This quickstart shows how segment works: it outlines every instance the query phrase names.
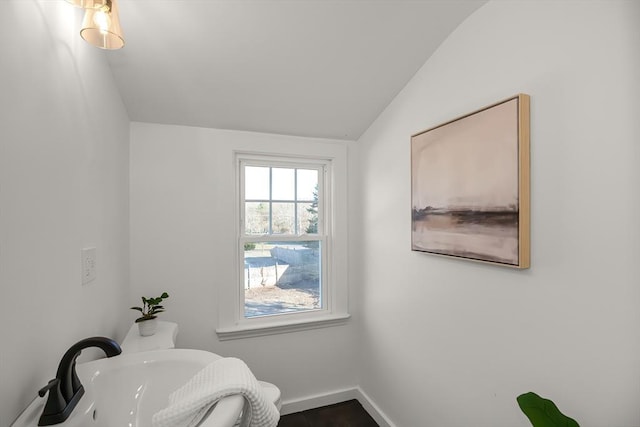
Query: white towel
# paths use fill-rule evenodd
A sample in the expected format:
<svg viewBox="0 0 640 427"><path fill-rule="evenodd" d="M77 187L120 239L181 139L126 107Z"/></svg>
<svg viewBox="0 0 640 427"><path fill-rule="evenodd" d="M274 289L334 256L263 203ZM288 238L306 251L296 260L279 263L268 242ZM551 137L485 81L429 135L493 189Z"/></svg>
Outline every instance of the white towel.
<svg viewBox="0 0 640 427"><path fill-rule="evenodd" d="M235 358L222 358L213 362L203 369L184 385L169 396L169 406L155 414L152 419L152 427L196 427L206 417L213 406L221 399L230 395L239 394L243 395L245 399L245 404L240 424L243 427L276 427L280 416L275 404L267 400L260 385L251 371L242 360Z"/></svg>

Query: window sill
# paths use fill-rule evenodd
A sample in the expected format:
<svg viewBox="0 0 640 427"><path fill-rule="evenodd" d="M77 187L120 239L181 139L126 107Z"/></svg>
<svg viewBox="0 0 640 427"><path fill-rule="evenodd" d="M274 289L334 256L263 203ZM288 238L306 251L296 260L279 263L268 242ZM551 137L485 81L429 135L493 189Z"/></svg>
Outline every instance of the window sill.
<svg viewBox="0 0 640 427"><path fill-rule="evenodd" d="M276 321L268 323L263 323L259 325L240 325L232 327L215 329L220 341L279 334L343 325L346 324L351 315L347 314L333 314L315 318L296 321Z"/></svg>

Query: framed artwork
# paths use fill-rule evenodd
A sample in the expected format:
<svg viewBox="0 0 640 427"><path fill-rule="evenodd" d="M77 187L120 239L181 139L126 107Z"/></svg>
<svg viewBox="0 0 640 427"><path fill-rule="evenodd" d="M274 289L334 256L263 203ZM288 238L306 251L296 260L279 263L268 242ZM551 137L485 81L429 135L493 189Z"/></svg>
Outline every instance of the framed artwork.
<svg viewBox="0 0 640 427"><path fill-rule="evenodd" d="M491 263L522 269L530 267L529 144L529 95L520 94L411 136L412 250L476 261Z"/></svg>

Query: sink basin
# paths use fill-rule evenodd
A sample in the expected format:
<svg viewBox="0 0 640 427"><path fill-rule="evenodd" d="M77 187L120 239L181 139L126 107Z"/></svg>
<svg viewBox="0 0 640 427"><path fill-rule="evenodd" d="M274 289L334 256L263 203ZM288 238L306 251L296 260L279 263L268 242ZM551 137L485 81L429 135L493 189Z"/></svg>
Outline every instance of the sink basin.
<svg viewBox="0 0 640 427"><path fill-rule="evenodd" d="M76 371L85 390L84 394L70 416L65 422L57 425L63 427L151 427L152 415L168 405L168 395L183 385L205 366L221 357L213 353L190 349L170 349L124 354L110 358L101 359L77 365ZM244 400L242 396L236 395L222 399L200 427L232 427L242 411ZM36 427L47 397L35 399L12 425L12 427Z"/></svg>

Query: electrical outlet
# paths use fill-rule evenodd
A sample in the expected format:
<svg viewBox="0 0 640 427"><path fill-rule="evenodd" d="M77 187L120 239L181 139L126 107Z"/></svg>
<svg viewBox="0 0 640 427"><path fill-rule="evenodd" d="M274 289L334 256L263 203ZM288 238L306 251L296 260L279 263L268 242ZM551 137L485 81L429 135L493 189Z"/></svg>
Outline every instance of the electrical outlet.
<svg viewBox="0 0 640 427"><path fill-rule="evenodd" d="M90 248L85 248L81 250L82 266L82 285L85 285L95 280L97 276L96 275L96 247Z"/></svg>

